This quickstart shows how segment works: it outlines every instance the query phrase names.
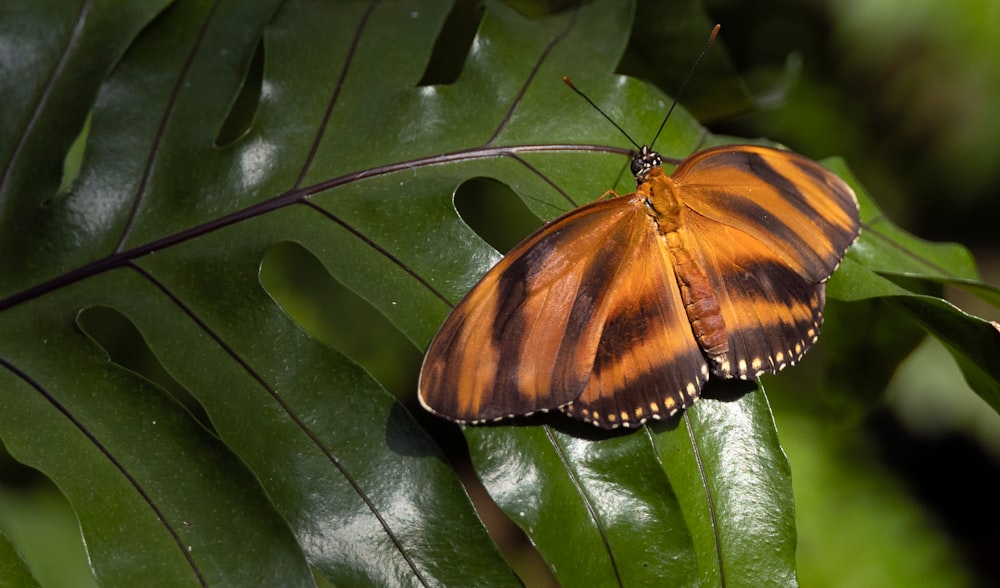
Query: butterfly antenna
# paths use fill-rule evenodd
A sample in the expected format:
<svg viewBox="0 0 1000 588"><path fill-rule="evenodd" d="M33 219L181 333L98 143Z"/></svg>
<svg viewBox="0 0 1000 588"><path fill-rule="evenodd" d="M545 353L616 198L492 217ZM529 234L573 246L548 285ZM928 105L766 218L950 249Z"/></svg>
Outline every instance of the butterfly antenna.
<svg viewBox="0 0 1000 588"><path fill-rule="evenodd" d="M710 33L708 41L689 71L675 95L674 99L653 139L649 142L650 148L658 138L671 114L677 105L682 94L687 87L695 72L713 44L722 25L716 24Z"/></svg>
<svg viewBox="0 0 1000 588"><path fill-rule="evenodd" d="M618 124L595 103L586 95L573 84L567 76L563 76L562 81L580 96L596 110L629 140L637 149L641 149L640 145Z"/></svg>

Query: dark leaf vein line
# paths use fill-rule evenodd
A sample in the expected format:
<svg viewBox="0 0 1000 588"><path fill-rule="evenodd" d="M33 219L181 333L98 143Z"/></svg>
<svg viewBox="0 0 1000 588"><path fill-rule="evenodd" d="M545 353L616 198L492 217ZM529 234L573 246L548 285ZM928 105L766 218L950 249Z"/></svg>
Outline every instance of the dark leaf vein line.
<svg viewBox="0 0 1000 588"><path fill-rule="evenodd" d="M550 426L543 425L546 436L554 449L570 480L597 529L609 558L616 579L619 586L623 586L623 582L607 531L601 520L592 499L585 490L576 472L571 466L571 461L554 435Z"/></svg>
<svg viewBox="0 0 1000 588"><path fill-rule="evenodd" d="M299 175L293 186L293 190L300 187L308 172L317 153L331 116L338 99L353 60L363 32L372 13L377 3L373 1L369 4L361 18L350 45L338 78L315 136Z"/></svg>
<svg viewBox="0 0 1000 588"><path fill-rule="evenodd" d="M157 288L228 355L277 403L289 418L325 456L351 486L382 527L389 538L423 585L428 585L417 566L372 499L364 490L361 485L334 453L305 422L292 407L267 381L260 373L256 370L219 335L165 285L141 267L130 262L128 266Z"/></svg>
<svg viewBox="0 0 1000 588"><path fill-rule="evenodd" d="M175 107L181 90L207 33L210 24L219 4L217 0L212 5L203 21L198 33L173 86L150 147L140 180L136 188L135 194L131 208L120 238L114 250L120 252L132 231L137 216L147 192L147 187L151 177L155 159L159 152L168 123Z"/></svg>
<svg viewBox="0 0 1000 588"><path fill-rule="evenodd" d="M286 192L275 197L224 215L185 230L174 233L124 251L118 251L20 291L0 300L0 311L19 305L58 289L120 267L132 260L137 259L156 251L160 251L252 218L298 203L306 202L308 198L346 184L412 169L464 161L504 157L512 157L521 162L517 154L535 152L577 152L581 151L615 153L628 152L619 147L581 144L541 144L510 147L489 147L469 149L371 168L334 178L309 186Z"/></svg>
<svg viewBox="0 0 1000 588"><path fill-rule="evenodd" d="M499 136L511 119L542 65L545 61L550 53L559 42L568 35L574 26L580 10L576 10L572 15L564 29L550 39L542 52L536 60L529 74L520 88L507 111L504 115L491 137L486 141L485 145L491 145Z"/></svg>
<svg viewBox="0 0 1000 588"><path fill-rule="evenodd" d="M16 164L32 131L37 124L53 92L55 84L60 77L73 50L83 30L92 2L88 0L81 7L72 31L62 52L46 83L31 115L20 136L0 179L0 203L4 200Z"/></svg>
<svg viewBox="0 0 1000 588"><path fill-rule="evenodd" d="M452 307L454 303L438 290L417 272L386 249L329 211L305 199L302 203L311 208L346 230L361 241L407 273L443 302Z"/></svg>
<svg viewBox="0 0 1000 588"><path fill-rule="evenodd" d="M705 492L706 502L709 510L710 522L715 545L715 550L720 581L720 585L725 588L726 584L724 562L719 523L714 498L709 481L709 477L705 467L689 411L684 411L683 416L700 478Z"/></svg>
<svg viewBox="0 0 1000 588"><path fill-rule="evenodd" d="M905 247L875 227L874 223L885 218L883 215L866 223L862 223L862 235L876 238L885 245L910 258L945 276L955 279L961 279L953 272L931 261L924 256L920 255Z"/></svg>
<svg viewBox="0 0 1000 588"><path fill-rule="evenodd" d="M4 358L0 356L0 364L5 368L34 389L96 447L135 490L147 504L155 516L159 519L197 578L200 586L209 586L206 578L174 526L169 521L157 503L138 480L131 474L125 466L113 453L107 446L61 403L39 382Z"/></svg>
<svg viewBox="0 0 1000 588"><path fill-rule="evenodd" d="M521 157L515 154L510 156L515 160L541 179L551 187L573 208L579 206L578 203L555 182L545 174L532 165L527 161ZM563 210L559 210L560 213L567 212Z"/></svg>

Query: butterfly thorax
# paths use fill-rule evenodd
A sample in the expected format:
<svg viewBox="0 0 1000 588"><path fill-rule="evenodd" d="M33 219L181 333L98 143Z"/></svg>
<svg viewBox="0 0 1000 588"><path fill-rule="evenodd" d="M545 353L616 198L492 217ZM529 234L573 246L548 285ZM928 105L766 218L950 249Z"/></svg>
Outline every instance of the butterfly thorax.
<svg viewBox="0 0 1000 588"><path fill-rule="evenodd" d="M666 174L661 166L657 166L643 172L642 176L643 180L639 184L636 191L637 195L643 198L651 216L658 226L660 233L665 234L677 231L682 225L683 208L678 189L671 177Z"/></svg>

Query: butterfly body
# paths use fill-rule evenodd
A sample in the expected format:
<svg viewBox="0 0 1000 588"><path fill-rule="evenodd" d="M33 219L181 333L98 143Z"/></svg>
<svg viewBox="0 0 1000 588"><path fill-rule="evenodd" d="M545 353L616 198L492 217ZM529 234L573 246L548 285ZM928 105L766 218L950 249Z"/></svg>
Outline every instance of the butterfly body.
<svg viewBox="0 0 1000 588"><path fill-rule="evenodd" d="M420 402L431 411L456 421L475 423L555 408L600 427L637 426L650 418L664 418L693 403L710 376L749 379L796 363L816 339L822 319L824 284L859 231L856 197L844 182L814 162L796 154L766 147L744 145L709 148L681 162L670 176L662 170L659 156L645 147L633 160L637 192L591 203L557 218L528 237L486 274L452 312L427 350L419 385Z"/></svg>

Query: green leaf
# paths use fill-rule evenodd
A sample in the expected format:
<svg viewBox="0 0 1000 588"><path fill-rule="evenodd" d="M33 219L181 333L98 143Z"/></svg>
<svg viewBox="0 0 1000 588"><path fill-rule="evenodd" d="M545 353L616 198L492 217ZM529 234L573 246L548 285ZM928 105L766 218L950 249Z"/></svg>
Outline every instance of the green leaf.
<svg viewBox="0 0 1000 588"><path fill-rule="evenodd" d="M692 540L677 499L662 468L648 429L632 434L601 434L588 425L562 422L563 430L547 426L516 426L467 427L465 431L476 470L488 492L509 517L521 527L542 554L562 586L649 585L668 577L676 585L696 585L697 572Z"/></svg>
<svg viewBox="0 0 1000 588"><path fill-rule="evenodd" d="M21 557L14 545L6 535L0 530L0 579L2 577L4 586L14 586L27 588L40 585L34 577L27 565Z"/></svg>
<svg viewBox="0 0 1000 588"><path fill-rule="evenodd" d="M17 567L24 564L41 586L77 586L89 588L98 586L90 576L90 567L80 535L77 517L64 497L57 489L28 468L14 464L7 453L0 448L0 469L4 483L0 487L0 536L5 534L22 563L11 562L9 571L0 575L0 579L7 580L18 577ZM16 582L10 580L10 585L19 586Z"/></svg>
<svg viewBox="0 0 1000 588"><path fill-rule="evenodd" d="M490 539L445 455L408 411L349 352L320 343L260 275L267 255L289 247L317 260L334 281L376 310L418 350L424 348L451 307L500 257L456 212L452 194L469 179L492 178L511 188L538 219L548 219L611 190L632 191L625 140L561 83L564 74L640 139L656 129L671 100L648 83L614 74L633 25L632 4L600 0L546 18L528 19L496 1L489 4L456 82L420 86L448 14L447 3L416 0L388 2L176 2L129 7L52 1L7 3L0 10L0 40L15 53L0 80L5 98L0 137L0 437L12 456L46 474L68 498L78 516L96 578L102 585L315 584L313 573L336 585L515 585L519 582ZM563 585L718 584L795 583L795 534L789 472L762 391L711 396L677 419L630 433L607 434L553 417L464 429L478 475L510 518L522 526ZM911 294L884 275L979 282L965 257L952 248L928 252L865 215L866 233L830 285L831 298L888 297L941 310L926 318L988 386L996 382L991 343L979 324L953 313L939 299ZM721 141L678 109L655 146L667 157L681 158L703 145ZM82 142L83 160L75 166L66 155ZM951 271L934 273L924 259Z"/></svg>
<svg viewBox="0 0 1000 588"><path fill-rule="evenodd" d="M177 2L147 26L123 56L114 53L99 68L74 70L67 80L59 68L38 68L57 77L22 97L19 119L4 127L3 258L0 375L5 410L0 415L0 434L12 455L47 474L69 498L79 516L96 576L102 584L314 584L309 563L336 584L444 583L509 584L516 580L493 546L443 455L403 409L352 361L314 341L283 313L257 279L262 258L272 245L291 238L307 244L327 261L345 261L348 274L401 305L407 327L430 332L434 323L424 306L443 302L362 233L303 199L307 171L337 179L337 168L378 170L384 154L371 152L354 168L352 140L326 154L321 137L328 104L341 106L329 124L335 138L357 136L337 118L380 128L393 109L373 103L375 95L389 102L420 97L414 86L447 8L438 4L343 5L333 12L320 5ZM118 315L188 398L176 397L104 351L112 347L93 326L102 317ZM83 163L69 193L55 194L59 179L28 171L56 166L73 138L51 144L47 127L81 129L88 110L48 108L59 101L94 105ZM260 46L265 54L260 103L250 129L226 147L217 145L216 136ZM116 9L96 7L67 24L99 37L119 30L88 32L92 23L115 22ZM355 76L353 85L328 74L331 61L350 71L381 71L382 76ZM68 47L62 61L84 60L71 40L55 39L52 48ZM380 39L402 32L389 55Z"/></svg>
<svg viewBox="0 0 1000 588"><path fill-rule="evenodd" d="M738 382L708 385L705 398L681 416L631 432L597 432L584 425L556 420L556 427L507 425L465 428L476 470L493 498L538 547L562 585L650 585L669 577L672 586L752 583L753 578L769 577L775 585L796 585L794 512L789 465L781 450L765 396Z"/></svg>
<svg viewBox="0 0 1000 588"><path fill-rule="evenodd" d="M770 586L796 586L794 506L789 465L780 445L766 397L762 390L747 393L741 382L727 382L707 389L705 398L685 414L681 427L657 438L657 446L675 492L679 495L688 526L694 535L700 575L700 585L738 585L753 584L766 577Z"/></svg>
<svg viewBox="0 0 1000 588"><path fill-rule="evenodd" d="M956 359L971 387L996 410L1000 410L1000 326L966 313L941 298L913 291L892 280L897 277L958 284L996 304L1000 299L1000 290L979 281L978 273L970 253L960 245L929 243L910 235L890 222L839 161L834 163L833 168L854 184L861 202L862 236L846 257L841 268L828 283L828 295L843 300L885 299L898 306L911 317L911 321L939 339Z"/></svg>
<svg viewBox="0 0 1000 588"><path fill-rule="evenodd" d="M859 196L863 226L863 236L851 250L851 258L865 266L868 270L885 275L913 277L928 280L951 283L968 288L994 304L1000 306L1000 289L982 283L972 255L965 247L952 243L932 243L911 235L892 223L851 173L842 160L831 160L830 167L848 181L853 184Z"/></svg>

